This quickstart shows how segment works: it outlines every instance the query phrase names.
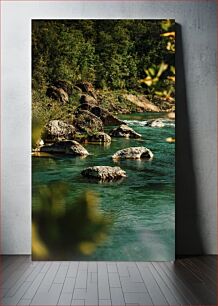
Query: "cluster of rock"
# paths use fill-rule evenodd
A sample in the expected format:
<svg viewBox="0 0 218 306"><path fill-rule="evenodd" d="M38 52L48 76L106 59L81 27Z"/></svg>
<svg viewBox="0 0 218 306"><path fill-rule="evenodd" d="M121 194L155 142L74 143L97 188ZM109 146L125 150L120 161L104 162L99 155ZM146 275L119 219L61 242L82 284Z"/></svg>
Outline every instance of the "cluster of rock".
<svg viewBox="0 0 218 306"><path fill-rule="evenodd" d="M64 80L60 80L56 81L51 85L47 88L46 94L48 97L58 101L64 104L68 103L69 101L69 96L73 94L72 93L76 91L76 92L81 94L85 92L90 96L91 96L95 99L97 98L95 94L94 93L94 89L91 83L87 82L82 82L78 83L74 86L73 87L71 83Z"/></svg>
<svg viewBox="0 0 218 306"><path fill-rule="evenodd" d="M73 87L68 83L64 81L57 81L47 89L47 95L52 98L64 104L68 103L73 90L76 90L80 95L80 104L76 111L72 122L68 123L61 120L52 120L46 125L42 136L43 140L39 144L35 152L40 152L52 154L65 154L73 156L80 156L87 157L89 153L77 140L78 135L85 136L86 141L90 142L105 143L111 143L111 137L118 137L131 138L138 139L142 136L107 110L99 106L94 88L89 82L80 82ZM95 166L84 169L81 173L84 177L91 178L100 181L111 181L120 179L126 177L126 172L119 167L101 166ZM115 161L121 159L135 159L152 160L153 154L147 147L130 147L118 151L111 157ZM141 97L139 101L135 101L133 95L128 95L124 97L136 104L140 109L149 109L152 111L160 111L157 107L150 105L148 101ZM162 119L149 120L145 125L152 127L163 127L164 123ZM113 125L117 126L109 132L109 135L104 132L104 126ZM175 119L175 113L170 113L168 119ZM168 142L173 142L175 139L167 139Z"/></svg>
<svg viewBox="0 0 218 306"><path fill-rule="evenodd" d="M140 134L136 133L133 129L129 127L107 110L98 105L97 96L91 83L87 82L82 82L78 83L72 88L69 83L62 81L57 81L47 89L47 95L52 98L57 100L63 103L67 103L69 99L69 95L75 90L80 93L80 104L75 112L73 119L70 123L65 122L61 120L52 120L45 126L43 134L43 140L46 142L54 142L66 140L73 140L84 139L89 142L111 143L111 137L141 138ZM108 126L110 125L116 125L117 127L112 130L109 135L104 132L104 126Z"/></svg>
<svg viewBox="0 0 218 306"><path fill-rule="evenodd" d="M120 168L121 167L101 166L92 166L94 167L89 167L85 169L81 172L82 176L91 179L103 182L108 181L112 181L116 180L121 179L127 176L125 171ZM145 147L130 147L118 151L111 157L115 160L120 159L141 159L150 160L153 158L153 154L150 150Z"/></svg>
<svg viewBox="0 0 218 306"><path fill-rule="evenodd" d="M45 128L44 132L44 136L47 141L51 141L67 139L76 139L75 135L78 133L84 135L90 141L92 141L109 142L110 136L99 134L104 132L104 126L111 125L121 125L123 122L107 110L98 105L97 96L95 92L94 88L92 84L88 82L81 82L72 87L69 82L63 81L57 81L47 88L47 96L60 102L64 104L69 103L69 97L73 91L79 93L80 97L80 104L74 114L72 122L68 123L61 120L53 120L48 123Z"/></svg>
<svg viewBox="0 0 218 306"><path fill-rule="evenodd" d="M132 128L125 124L121 124L121 125L113 129L109 133L109 135L104 132L103 125L100 119L94 115L90 116L84 111L80 113L74 126L66 123L61 120L52 120L45 126L43 134L43 139L46 143L55 142L66 140L74 140L78 131L82 133L84 130L87 134L86 141L90 142L109 143L111 142L111 137L116 137L133 138L137 139L141 137L141 135L134 131ZM93 129L95 131L93 134Z"/></svg>
<svg viewBox="0 0 218 306"><path fill-rule="evenodd" d="M93 138L99 138L94 136L95 134L104 132L104 126L113 125L119 126L110 132L110 136L114 137L139 138L142 137L106 109L100 106L99 103L98 96L93 86L90 82L84 81L79 82L74 86L66 81L60 80L53 83L47 90L47 94L49 97L59 101L64 104L69 103L69 97L73 92L77 92L80 97L80 104L75 112L73 121L69 127L66 126L67 122L56 121L56 124L62 125L62 136L59 130L57 137L52 137L53 131L49 130L49 124L52 128L55 126L55 122L49 123L46 129L45 135L47 132L48 140L51 134L51 139L72 139L77 132L88 136L89 141ZM142 95L123 94L122 98L138 107L138 111L147 111L160 112L160 109L149 101ZM156 127L161 128L165 125L162 119L155 119L147 122L146 125L150 127ZM167 114L169 119L175 119L175 115L174 111ZM102 137L108 142L109 137ZM103 141L100 137L101 141Z"/></svg>

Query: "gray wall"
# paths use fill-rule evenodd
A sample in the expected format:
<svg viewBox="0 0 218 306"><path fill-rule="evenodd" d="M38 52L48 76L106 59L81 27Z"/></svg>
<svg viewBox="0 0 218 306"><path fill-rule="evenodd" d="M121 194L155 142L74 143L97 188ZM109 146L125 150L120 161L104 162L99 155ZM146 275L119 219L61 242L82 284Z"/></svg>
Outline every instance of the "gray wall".
<svg viewBox="0 0 218 306"><path fill-rule="evenodd" d="M31 18L140 18L144 19L167 18L175 18L178 24L177 57L177 216L177 254L193 254L201 252L213 254L217 253L216 224L217 213L216 208L216 155L216 122L217 118L216 99L216 1L100 1L65 1L35 1L30 3L26 1L3 1L2 6L2 109L2 170L1 239L2 244L1 251L5 254L31 254L31 143L31 52L30 48L31 36Z"/></svg>

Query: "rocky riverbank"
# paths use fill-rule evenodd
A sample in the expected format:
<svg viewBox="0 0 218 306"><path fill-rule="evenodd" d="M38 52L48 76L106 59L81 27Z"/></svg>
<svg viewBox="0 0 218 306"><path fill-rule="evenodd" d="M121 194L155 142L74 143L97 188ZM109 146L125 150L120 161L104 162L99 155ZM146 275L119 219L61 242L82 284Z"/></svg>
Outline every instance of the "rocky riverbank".
<svg viewBox="0 0 218 306"><path fill-rule="evenodd" d="M90 82L81 82L74 85L66 81L57 81L47 87L45 92L46 98L44 102L42 97L39 102L33 94L33 116L42 121L43 127L42 138L44 142L53 142L59 140L75 140L79 142L89 141L102 142L109 142L110 137L104 134L104 126L117 126L112 132L110 136L115 137L131 137L136 138L141 137L127 126L117 117L117 114L123 114L137 112L160 112L164 111L169 113L169 119L174 120L175 116L174 109L174 105L167 102L156 104L149 101L146 97L141 94L132 94L132 93L96 90ZM151 127L155 126L162 127L163 123L159 121L150 123Z"/></svg>
<svg viewBox="0 0 218 306"><path fill-rule="evenodd" d="M102 94L95 90L91 83L85 82L78 83L76 86L72 87L66 82L60 81L47 88L46 95L53 101L63 108L68 110L69 118L61 118L59 113L53 114L50 120L43 125L41 132L41 137L35 146L33 156L39 157L54 154L62 154L74 156L79 156L85 158L93 153L87 151L82 144L87 143L105 143L110 145L113 138L128 138L137 139L141 138L141 134L138 133L126 123L119 119L116 113L126 113L134 111L141 112L150 112L161 113L161 107L150 102L142 95L138 96L131 94L123 94L122 98L116 97L120 102L107 104L108 100ZM126 172L118 167L108 167L103 165L100 167L90 167L84 170L81 174L89 178L94 178L102 181L115 180L126 176ZM128 147L113 153L110 157L115 161L122 159L137 159L152 160L153 154L147 147ZM166 120L174 122L175 118L175 114L170 107L165 120L160 118L148 120L145 124L146 127L155 128L164 128ZM73 91L77 91L79 98L78 102L74 107L70 112L69 105ZM121 107L120 103L124 103L125 107ZM107 127L107 134L104 127ZM108 127L111 126L111 131Z"/></svg>

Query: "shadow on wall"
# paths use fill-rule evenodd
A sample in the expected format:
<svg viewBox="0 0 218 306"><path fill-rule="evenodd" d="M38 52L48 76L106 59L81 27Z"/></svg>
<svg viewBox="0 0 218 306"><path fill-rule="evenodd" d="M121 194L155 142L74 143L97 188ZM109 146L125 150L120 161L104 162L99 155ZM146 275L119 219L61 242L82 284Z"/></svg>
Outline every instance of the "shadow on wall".
<svg viewBox="0 0 218 306"><path fill-rule="evenodd" d="M176 258L180 255L204 254L204 245L201 233L198 207L197 184L194 166L194 159L192 147L192 137L190 127L190 121L191 119L189 115L188 105L190 102L187 97L183 49L182 32L181 25L176 24L176 136L177 140L176 145Z"/></svg>

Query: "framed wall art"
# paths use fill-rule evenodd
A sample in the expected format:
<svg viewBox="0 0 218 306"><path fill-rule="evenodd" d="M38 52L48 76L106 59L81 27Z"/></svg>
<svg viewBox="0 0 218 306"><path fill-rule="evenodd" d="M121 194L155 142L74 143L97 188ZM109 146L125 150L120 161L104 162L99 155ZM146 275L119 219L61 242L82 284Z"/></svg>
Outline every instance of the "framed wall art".
<svg viewBox="0 0 218 306"><path fill-rule="evenodd" d="M174 260L175 252L175 21L171 19L156 20L138 19L32 19L32 256L33 260L81 260L112 261L151 261Z"/></svg>

